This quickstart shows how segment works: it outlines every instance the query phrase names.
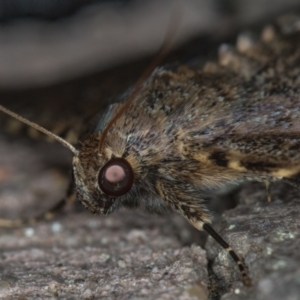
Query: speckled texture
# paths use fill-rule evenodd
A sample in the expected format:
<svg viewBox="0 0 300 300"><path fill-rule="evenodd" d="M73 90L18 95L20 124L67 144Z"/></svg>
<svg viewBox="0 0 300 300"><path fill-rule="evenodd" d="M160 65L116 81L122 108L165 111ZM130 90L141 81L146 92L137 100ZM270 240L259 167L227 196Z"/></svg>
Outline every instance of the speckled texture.
<svg viewBox="0 0 300 300"><path fill-rule="evenodd" d="M0 299L6 299L10 296L35 297L57 297L61 299L84 298L88 299L104 297L108 299L132 299L132 295L149 299L160 297L165 300L173 297L184 299L192 289L198 288L203 295L207 293L207 277L205 252L198 246L182 248L172 233L171 226L165 230L166 236L160 233L159 228L153 228L153 222L130 213L117 215L114 219L92 218L87 215L70 215L56 222L23 229L18 231L2 233L0 241L1 247L1 260ZM131 226L133 217L135 221L135 226ZM157 221L163 225L164 221Z"/></svg>
<svg viewBox="0 0 300 300"><path fill-rule="evenodd" d="M267 204L265 189L258 184L245 185L239 194L240 204L234 209L225 212L217 227L222 235L237 251L245 260L249 268L250 275L254 282L253 287L245 288L237 281L233 281L233 278L238 278L239 274L236 267L220 249L210 238L205 247L208 252L208 258L214 261L212 269L217 278L218 286L217 290L223 294L222 299L299 299L300 291L300 257L299 253L300 241L299 234L300 224L298 218L300 211L299 191L284 184L278 184L271 186L272 202Z"/></svg>

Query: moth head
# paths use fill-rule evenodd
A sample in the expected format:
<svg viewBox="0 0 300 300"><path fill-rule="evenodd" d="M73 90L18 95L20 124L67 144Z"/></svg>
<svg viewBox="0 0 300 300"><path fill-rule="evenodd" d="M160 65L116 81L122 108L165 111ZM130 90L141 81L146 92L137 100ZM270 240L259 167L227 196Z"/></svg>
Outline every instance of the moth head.
<svg viewBox="0 0 300 300"><path fill-rule="evenodd" d="M99 133L95 133L83 142L80 151L73 157L73 169L76 193L78 198L83 204L87 208L94 213L107 214L122 206L123 201L130 198L130 191L134 184L134 169L131 162L113 152L109 147L105 147L103 152L98 152Z"/></svg>

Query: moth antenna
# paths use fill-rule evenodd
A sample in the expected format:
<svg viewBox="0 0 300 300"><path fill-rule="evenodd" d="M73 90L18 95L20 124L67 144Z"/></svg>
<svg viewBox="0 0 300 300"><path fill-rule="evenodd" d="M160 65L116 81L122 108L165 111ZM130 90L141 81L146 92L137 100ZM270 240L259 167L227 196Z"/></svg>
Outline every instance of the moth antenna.
<svg viewBox="0 0 300 300"><path fill-rule="evenodd" d="M0 111L1 111L20 121L41 132L53 138L67 148L75 155L79 154L78 153L78 150L72 145L62 138L58 136L44 128L33 122L32 122L25 118L15 113L1 105L0 106Z"/></svg>
<svg viewBox="0 0 300 300"><path fill-rule="evenodd" d="M99 152L101 152L103 148L104 142L108 132L112 126L123 114L128 108L131 104L138 93L141 89L145 81L151 74L154 70L163 60L170 51L172 43L175 38L175 34L177 30L181 19L182 13L181 5L180 7L176 7L176 10L172 13L167 32L163 43L160 49L157 54L139 78L133 88L127 100L115 115L109 122L106 127L103 131L99 144Z"/></svg>

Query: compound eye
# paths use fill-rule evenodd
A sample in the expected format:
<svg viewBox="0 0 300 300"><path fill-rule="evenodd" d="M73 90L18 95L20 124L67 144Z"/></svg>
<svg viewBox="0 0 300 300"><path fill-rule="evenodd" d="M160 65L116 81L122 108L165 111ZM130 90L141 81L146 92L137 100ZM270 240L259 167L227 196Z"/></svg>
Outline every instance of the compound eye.
<svg viewBox="0 0 300 300"><path fill-rule="evenodd" d="M106 194L110 196L121 196L127 193L131 188L133 184L134 178L133 170L131 166L125 159L121 158L112 158L101 168L98 176L98 180L99 188Z"/></svg>

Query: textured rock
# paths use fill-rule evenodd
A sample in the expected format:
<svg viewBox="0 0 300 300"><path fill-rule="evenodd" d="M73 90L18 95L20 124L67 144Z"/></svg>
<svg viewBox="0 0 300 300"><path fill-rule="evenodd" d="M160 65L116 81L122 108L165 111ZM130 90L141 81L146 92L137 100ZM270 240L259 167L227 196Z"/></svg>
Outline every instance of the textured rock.
<svg viewBox="0 0 300 300"><path fill-rule="evenodd" d="M239 192L240 204L235 208L225 212L217 227L222 235L245 261L249 268L250 274L253 280L253 287L249 288L244 287L239 280L240 276L236 266L228 256L210 238L206 246L209 259L213 261L213 273L217 276L218 290L226 292L221 299L299 299L300 291L300 258L299 251L300 243L299 232L300 224L298 218L300 211L299 191L283 183L271 185L272 203L267 203L265 190L260 184L248 184Z"/></svg>
<svg viewBox="0 0 300 300"><path fill-rule="evenodd" d="M182 248L175 236L173 228L163 220L153 222L153 219L147 218L131 213L119 213L112 217L104 218L82 214L69 214L58 221L17 230L2 231L0 241L1 249L1 260L0 299L7 299L11 297L35 298L58 297L62 299L82 298L87 299L99 298L110 299L151 299L160 297L160 299L187 299L189 294L195 294L195 300L207 294L207 277L205 252L199 246L195 246Z"/></svg>

